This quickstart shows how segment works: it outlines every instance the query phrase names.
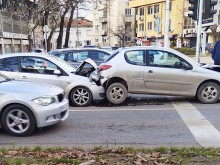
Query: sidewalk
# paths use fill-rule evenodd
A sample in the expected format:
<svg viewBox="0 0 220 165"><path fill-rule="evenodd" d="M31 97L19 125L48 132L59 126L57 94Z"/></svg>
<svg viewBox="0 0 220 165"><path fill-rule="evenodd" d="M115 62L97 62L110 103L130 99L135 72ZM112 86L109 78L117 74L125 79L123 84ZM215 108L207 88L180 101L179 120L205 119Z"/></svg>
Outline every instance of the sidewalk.
<svg viewBox="0 0 220 165"><path fill-rule="evenodd" d="M213 61L211 56L200 56L200 63L214 64L214 61ZM196 61L196 57L191 57L192 59Z"/></svg>

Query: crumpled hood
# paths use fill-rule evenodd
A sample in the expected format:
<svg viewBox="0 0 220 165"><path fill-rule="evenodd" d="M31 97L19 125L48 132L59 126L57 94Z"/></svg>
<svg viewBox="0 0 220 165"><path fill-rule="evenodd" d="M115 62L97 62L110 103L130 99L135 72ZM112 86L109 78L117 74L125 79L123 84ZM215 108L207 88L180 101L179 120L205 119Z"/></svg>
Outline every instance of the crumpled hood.
<svg viewBox="0 0 220 165"><path fill-rule="evenodd" d="M18 94L20 93L25 94L29 94L37 97L47 95L53 96L59 94L63 92L63 88L62 90L61 88L50 84L42 83L32 82L16 80L10 80L12 81L8 81L0 83L0 93L11 93Z"/></svg>

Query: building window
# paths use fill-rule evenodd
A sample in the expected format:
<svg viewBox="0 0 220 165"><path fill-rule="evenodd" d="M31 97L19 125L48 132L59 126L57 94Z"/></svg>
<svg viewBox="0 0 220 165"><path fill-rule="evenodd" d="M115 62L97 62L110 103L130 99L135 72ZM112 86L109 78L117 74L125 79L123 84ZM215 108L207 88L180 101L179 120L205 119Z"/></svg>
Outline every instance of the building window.
<svg viewBox="0 0 220 165"><path fill-rule="evenodd" d="M131 29L132 27L131 26L131 22L126 22L125 25L125 29Z"/></svg>
<svg viewBox="0 0 220 165"><path fill-rule="evenodd" d="M102 30L106 30L107 28L107 23L102 23Z"/></svg>
<svg viewBox="0 0 220 165"><path fill-rule="evenodd" d="M91 36L92 35L92 31L90 30L86 30L86 34L87 36Z"/></svg>
<svg viewBox="0 0 220 165"><path fill-rule="evenodd" d="M102 4L106 4L107 0L102 0L101 2Z"/></svg>
<svg viewBox="0 0 220 165"><path fill-rule="evenodd" d="M144 16L144 8L140 8L140 16Z"/></svg>
<svg viewBox="0 0 220 165"><path fill-rule="evenodd" d="M152 6L148 6L148 15L149 15L153 13L153 7Z"/></svg>
<svg viewBox="0 0 220 165"><path fill-rule="evenodd" d="M152 30L152 22L148 22L147 25L147 30Z"/></svg>
<svg viewBox="0 0 220 165"><path fill-rule="evenodd" d="M154 7L154 11L155 15L157 13L159 13L159 5L155 5Z"/></svg>
<svg viewBox="0 0 220 165"><path fill-rule="evenodd" d="M142 24L139 24L139 31L144 31L144 23L140 23Z"/></svg>
<svg viewBox="0 0 220 165"><path fill-rule="evenodd" d="M125 9L125 15L127 16L131 16L132 15L131 10L132 9L129 8Z"/></svg>
<svg viewBox="0 0 220 165"><path fill-rule="evenodd" d="M99 39L97 38L95 38L95 42L98 43L99 41Z"/></svg>
<svg viewBox="0 0 220 165"><path fill-rule="evenodd" d="M84 41L85 45L91 45L91 40L86 40Z"/></svg>
<svg viewBox="0 0 220 165"><path fill-rule="evenodd" d="M82 41L76 41L76 46L82 46Z"/></svg>
<svg viewBox="0 0 220 165"><path fill-rule="evenodd" d="M107 37L105 36L103 37L102 38L102 42L105 43L107 42Z"/></svg>
<svg viewBox="0 0 220 165"><path fill-rule="evenodd" d="M98 31L99 29L99 25L95 25L95 30Z"/></svg>
<svg viewBox="0 0 220 165"><path fill-rule="evenodd" d="M131 42L131 36L127 35L125 37L125 42Z"/></svg>
<svg viewBox="0 0 220 165"><path fill-rule="evenodd" d="M107 18L107 10L103 10L102 13L103 18Z"/></svg>

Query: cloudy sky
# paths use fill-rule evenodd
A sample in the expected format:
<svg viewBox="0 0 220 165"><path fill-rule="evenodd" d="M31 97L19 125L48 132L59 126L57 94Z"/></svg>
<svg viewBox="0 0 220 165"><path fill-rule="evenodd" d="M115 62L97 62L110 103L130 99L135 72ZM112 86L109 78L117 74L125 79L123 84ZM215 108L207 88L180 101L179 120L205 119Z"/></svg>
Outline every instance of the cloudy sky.
<svg viewBox="0 0 220 165"><path fill-rule="evenodd" d="M91 14L92 4L90 3L88 3L82 6L79 6L79 17L85 17L87 19L91 20ZM75 10L74 18L76 18L77 14Z"/></svg>

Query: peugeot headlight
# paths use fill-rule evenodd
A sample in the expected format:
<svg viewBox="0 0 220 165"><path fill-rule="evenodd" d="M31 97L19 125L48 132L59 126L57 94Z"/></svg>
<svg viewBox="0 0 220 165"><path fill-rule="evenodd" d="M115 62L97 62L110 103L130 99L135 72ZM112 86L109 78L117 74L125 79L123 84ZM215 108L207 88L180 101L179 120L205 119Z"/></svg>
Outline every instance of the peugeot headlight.
<svg viewBox="0 0 220 165"><path fill-rule="evenodd" d="M51 96L44 96L37 98L32 101L35 102L37 104L44 106L46 106L55 102L55 98Z"/></svg>

